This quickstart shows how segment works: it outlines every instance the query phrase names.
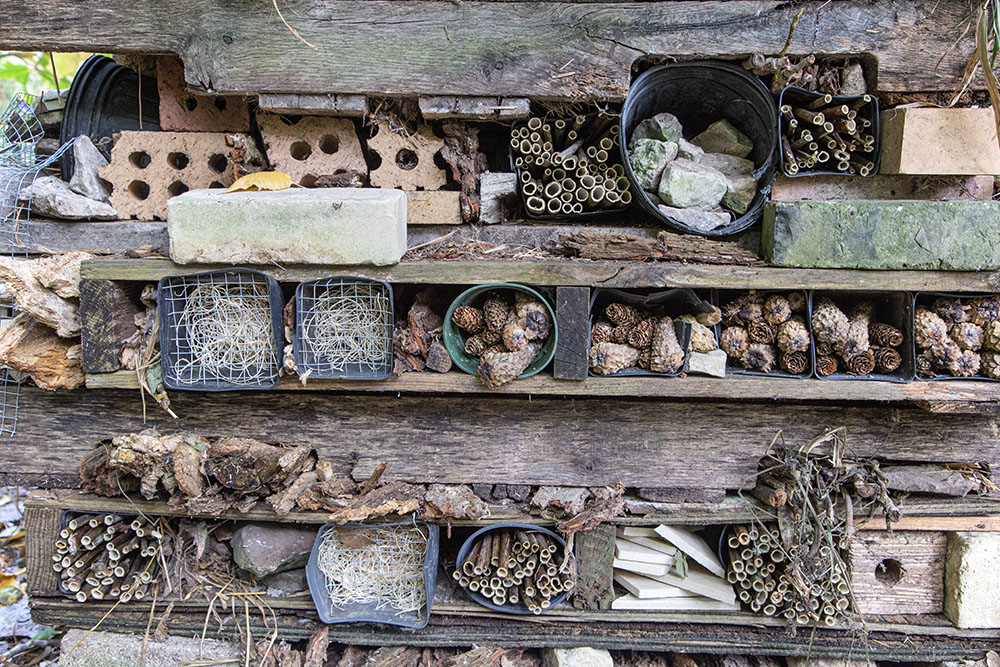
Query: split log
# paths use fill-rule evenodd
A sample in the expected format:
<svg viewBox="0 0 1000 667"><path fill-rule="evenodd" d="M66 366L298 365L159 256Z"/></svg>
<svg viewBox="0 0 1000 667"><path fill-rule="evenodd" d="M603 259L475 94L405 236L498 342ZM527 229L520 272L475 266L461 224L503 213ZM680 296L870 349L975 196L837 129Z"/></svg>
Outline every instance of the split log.
<svg viewBox="0 0 1000 667"><path fill-rule="evenodd" d="M75 389L84 385L85 377L82 368L81 346L77 339L62 338L51 328L34 320L27 313L20 313L0 332L0 363L18 371L27 373L38 386L44 389Z"/></svg>
<svg viewBox="0 0 1000 667"><path fill-rule="evenodd" d="M53 328L60 337L69 338L79 335L81 328L81 321L76 303L64 299L79 297L80 263L85 259L93 258L91 254L80 252L33 260L19 260L11 258L0 258L0 302L14 306L16 311L30 315L36 320Z"/></svg>

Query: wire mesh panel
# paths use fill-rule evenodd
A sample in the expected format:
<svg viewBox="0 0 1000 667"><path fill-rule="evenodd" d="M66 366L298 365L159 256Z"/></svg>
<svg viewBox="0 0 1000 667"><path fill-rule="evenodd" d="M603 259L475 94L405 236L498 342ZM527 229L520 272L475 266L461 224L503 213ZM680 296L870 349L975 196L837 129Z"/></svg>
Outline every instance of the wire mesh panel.
<svg viewBox="0 0 1000 667"><path fill-rule="evenodd" d="M420 522L373 526L325 524L319 531L306 569L311 594L323 623L355 622L377 622L417 628L427 625L436 580L439 542L439 527Z"/></svg>
<svg viewBox="0 0 1000 667"><path fill-rule="evenodd" d="M41 123L34 110L35 100L33 96L17 93L0 116L0 159L14 165L31 166L35 164L35 146L44 134Z"/></svg>
<svg viewBox="0 0 1000 667"><path fill-rule="evenodd" d="M393 344L392 339L394 318L391 286L384 282L357 277L337 276L301 283L296 290L296 331L293 344L295 359L299 374L304 377L331 379L379 380L389 377L393 367Z"/></svg>
<svg viewBox="0 0 1000 667"><path fill-rule="evenodd" d="M0 152L0 254L11 256L27 256L30 243L30 219L32 196L32 187L39 174L48 168L54 166L73 145L74 141L63 145L53 154L33 164L23 164L6 160L23 156L24 152L15 150L6 155Z"/></svg>
<svg viewBox="0 0 1000 667"><path fill-rule="evenodd" d="M207 390L270 389L278 382L283 344L282 299L279 284L272 278L258 271L236 269L162 278L158 287L162 375L165 385L171 389Z"/></svg>

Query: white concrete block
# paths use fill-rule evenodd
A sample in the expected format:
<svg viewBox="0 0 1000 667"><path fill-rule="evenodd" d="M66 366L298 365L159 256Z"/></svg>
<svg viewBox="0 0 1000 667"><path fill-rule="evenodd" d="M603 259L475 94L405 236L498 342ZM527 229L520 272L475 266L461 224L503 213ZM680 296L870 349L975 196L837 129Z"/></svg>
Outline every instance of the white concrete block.
<svg viewBox="0 0 1000 667"><path fill-rule="evenodd" d="M962 628L996 628L1000 626L1000 532L955 532L948 534L948 543L945 567L945 613L956 626Z"/></svg>

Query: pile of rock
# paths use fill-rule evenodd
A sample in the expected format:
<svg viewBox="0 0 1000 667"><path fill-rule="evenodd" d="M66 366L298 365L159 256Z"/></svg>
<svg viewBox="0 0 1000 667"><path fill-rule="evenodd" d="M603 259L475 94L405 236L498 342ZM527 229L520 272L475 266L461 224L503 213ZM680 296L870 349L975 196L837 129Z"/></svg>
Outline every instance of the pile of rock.
<svg viewBox="0 0 1000 667"><path fill-rule="evenodd" d="M738 218L747 211L757 191L757 185L753 175L754 163L746 157L753 152L753 142L725 119L714 122L706 130L689 141L685 139L680 121L671 113L662 113L639 122L628 141L628 156L637 181L648 197L664 214L696 231L709 232L729 224L734 213Z"/></svg>

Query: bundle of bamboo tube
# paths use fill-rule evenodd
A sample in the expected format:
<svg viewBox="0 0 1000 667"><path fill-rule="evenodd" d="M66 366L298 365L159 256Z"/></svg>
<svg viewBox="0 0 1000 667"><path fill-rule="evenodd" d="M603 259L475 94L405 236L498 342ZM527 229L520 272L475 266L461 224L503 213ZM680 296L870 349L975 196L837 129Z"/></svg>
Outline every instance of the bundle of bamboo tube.
<svg viewBox="0 0 1000 667"><path fill-rule="evenodd" d="M144 599L155 574L157 557L163 535L161 527L142 518L109 514L83 514L71 518L55 543L56 550L53 556L53 570L59 573L62 588L75 596L76 601L115 599L125 602Z"/></svg>
<svg viewBox="0 0 1000 667"><path fill-rule="evenodd" d="M736 586L738 598L754 612L761 612L769 616L781 616L801 625L818 622L831 626L847 617L850 609L850 588L843 562L828 545L796 545L786 550L777 531L761 524L748 526L732 526L727 540L729 559L727 580ZM799 562L813 560L818 567L793 569L788 566L793 561ZM839 541L834 545L840 549ZM809 553L815 548L816 554Z"/></svg>
<svg viewBox="0 0 1000 667"><path fill-rule="evenodd" d="M463 562L456 564L454 579L464 588L483 597L499 606L521 604L533 614L539 614L552 605L553 598L575 587L575 560L573 554L561 553L564 548L549 536L541 532L517 529L498 529L484 533L473 546Z"/></svg>
<svg viewBox="0 0 1000 667"><path fill-rule="evenodd" d="M868 176L875 168L875 144L876 138L872 132L872 121L858 116L858 112L873 102L872 96L866 94L849 103L835 103L831 95L825 94L806 104L785 103L781 105L781 146L786 174L795 175L802 171L811 170L833 171Z"/></svg>
<svg viewBox="0 0 1000 667"><path fill-rule="evenodd" d="M624 208L632 202L629 183L620 160L620 129L612 116L602 113L548 121L536 117L530 118L526 124L512 131L511 146L527 211L532 216L577 214L607 209Z"/></svg>

